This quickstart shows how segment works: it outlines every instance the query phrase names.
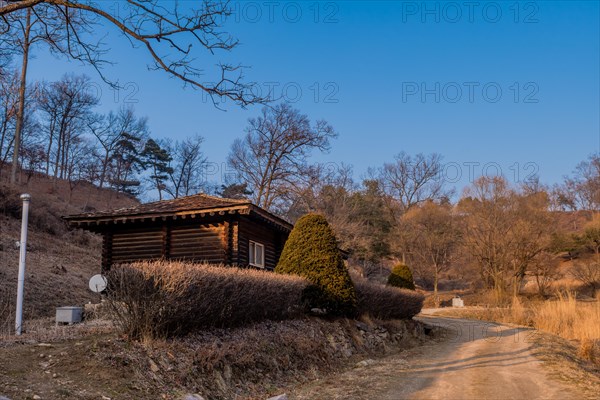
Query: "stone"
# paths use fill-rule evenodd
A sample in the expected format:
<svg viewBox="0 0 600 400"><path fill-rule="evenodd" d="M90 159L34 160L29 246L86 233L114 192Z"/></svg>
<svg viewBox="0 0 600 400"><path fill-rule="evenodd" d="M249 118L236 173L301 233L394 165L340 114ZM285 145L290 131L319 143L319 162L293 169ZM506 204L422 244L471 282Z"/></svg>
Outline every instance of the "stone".
<svg viewBox="0 0 600 400"><path fill-rule="evenodd" d="M326 310L318 308L312 308L310 311L313 315L322 316L327 314Z"/></svg>
<svg viewBox="0 0 600 400"><path fill-rule="evenodd" d="M157 364L152 360L150 360L150 367L151 371L155 373L159 371L159 368Z"/></svg>
<svg viewBox="0 0 600 400"><path fill-rule="evenodd" d="M369 326L365 323L358 321L356 321L356 326L359 330L364 331L369 331Z"/></svg>
<svg viewBox="0 0 600 400"><path fill-rule="evenodd" d="M182 400L204 400L204 399L201 395L197 394L188 394L184 396Z"/></svg>
<svg viewBox="0 0 600 400"><path fill-rule="evenodd" d="M33 400L41 400L41 397L38 395L33 395Z"/></svg>
<svg viewBox="0 0 600 400"><path fill-rule="evenodd" d="M223 372L223 376L226 381L226 382L230 382L232 378L232 370L230 365L228 364L227 363L224 367Z"/></svg>
<svg viewBox="0 0 600 400"><path fill-rule="evenodd" d="M267 400L288 400L287 394L283 393L285 394L283 394L268 398Z"/></svg>
<svg viewBox="0 0 600 400"><path fill-rule="evenodd" d="M359 362L354 365L357 367L365 367L376 363L377 362L371 359L367 359Z"/></svg>

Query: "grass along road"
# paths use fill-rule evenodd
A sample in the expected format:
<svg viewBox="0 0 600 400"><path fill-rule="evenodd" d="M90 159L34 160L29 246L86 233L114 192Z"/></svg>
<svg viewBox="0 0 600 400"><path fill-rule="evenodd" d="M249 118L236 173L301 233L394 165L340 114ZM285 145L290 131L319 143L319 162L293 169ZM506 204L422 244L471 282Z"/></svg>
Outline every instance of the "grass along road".
<svg viewBox="0 0 600 400"><path fill-rule="evenodd" d="M537 331L530 329L472 320L423 316L418 319L429 324L447 328L445 337L435 344L412 349L403 353L376 361L359 364L357 368L298 389L291 395L292 399L347 399L428 399L462 400L471 399L577 399L594 398L594 391L585 391L574 382L556 378L536 355L539 350Z"/></svg>

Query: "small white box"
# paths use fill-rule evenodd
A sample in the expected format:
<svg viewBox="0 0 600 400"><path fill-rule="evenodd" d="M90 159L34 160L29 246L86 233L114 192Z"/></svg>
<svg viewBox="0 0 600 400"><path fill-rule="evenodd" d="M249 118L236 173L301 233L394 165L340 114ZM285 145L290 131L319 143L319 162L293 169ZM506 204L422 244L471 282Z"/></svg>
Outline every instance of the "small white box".
<svg viewBox="0 0 600 400"><path fill-rule="evenodd" d="M70 324L82 322L83 307L77 307L69 306L67 307L58 307L56 310L56 324L61 323L66 323Z"/></svg>
<svg viewBox="0 0 600 400"><path fill-rule="evenodd" d="M461 308L464 307L464 302L461 298L457 297L454 297L452 300L452 305L453 307L457 307Z"/></svg>

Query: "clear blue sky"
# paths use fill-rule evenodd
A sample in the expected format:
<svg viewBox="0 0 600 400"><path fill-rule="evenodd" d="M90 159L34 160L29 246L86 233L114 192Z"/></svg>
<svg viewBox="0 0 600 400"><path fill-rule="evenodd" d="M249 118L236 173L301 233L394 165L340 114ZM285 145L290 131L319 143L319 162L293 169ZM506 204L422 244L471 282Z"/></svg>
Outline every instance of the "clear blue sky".
<svg viewBox="0 0 600 400"><path fill-rule="evenodd" d="M327 2L232 2L235 14L226 26L242 43L231 54L198 60L209 67L221 59L252 66L245 75L265 90L275 81L277 94L294 101L294 105L313 119L327 119L340 134L329 154L314 159L354 165L355 177L360 178L370 166L379 166L401 151L409 153L442 153L452 179L460 167L461 176L456 186L467 184L470 168L477 176L488 163L488 173L493 175L495 162L511 181L518 169L522 178L536 169L544 183L558 182L592 152L600 151L600 58L599 5L598 1L480 2L473 9L463 2L373 2L351 1ZM225 112L216 109L201 92L183 88L180 82L145 67L149 60L143 50L132 50L127 40L112 33L107 39L112 49L107 57L118 63L104 70L109 77L131 85L115 99L112 91L102 83L102 110L117 109L129 94L139 115L148 115L153 136L179 138L199 133L206 138L205 151L211 162L223 163L233 140L242 135L247 119L259 113L258 106L242 110L227 103ZM31 67L31 78L53 80L68 71L84 71L99 83L99 78L90 69L55 60L39 51Z"/></svg>

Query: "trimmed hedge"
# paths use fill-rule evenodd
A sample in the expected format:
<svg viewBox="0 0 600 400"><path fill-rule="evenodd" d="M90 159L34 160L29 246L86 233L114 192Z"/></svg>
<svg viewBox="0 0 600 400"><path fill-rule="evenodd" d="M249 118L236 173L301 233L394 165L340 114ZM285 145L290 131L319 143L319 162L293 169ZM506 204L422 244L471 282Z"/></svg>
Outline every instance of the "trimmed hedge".
<svg viewBox="0 0 600 400"><path fill-rule="evenodd" d="M210 265L202 265L178 262L159 261L155 262L142 262L115 267L108 273L108 299L109 313L123 332L133 339L172 337L211 327L235 327L265 320L282 320L303 316L302 295L309 282L299 277L278 275L271 272Z"/></svg>
<svg viewBox="0 0 600 400"><path fill-rule="evenodd" d="M410 269L406 264L402 263L397 263L393 268L391 273L388 278L388 285L400 288L415 290L414 280L412 273Z"/></svg>
<svg viewBox="0 0 600 400"><path fill-rule="evenodd" d="M423 306L424 296L416 291L397 288L367 281L367 280L355 278L355 285L358 301L358 310L361 315L369 315L375 318L384 320L389 319L409 319L420 312Z"/></svg>
<svg viewBox="0 0 600 400"><path fill-rule="evenodd" d="M322 308L330 315L352 316L356 314L356 294L354 286L340 253L334 233L323 215L313 214L307 214L298 220L285 245L278 264L275 270L277 273L297 275L305 278L312 284L304 292L304 298L309 308Z"/></svg>

